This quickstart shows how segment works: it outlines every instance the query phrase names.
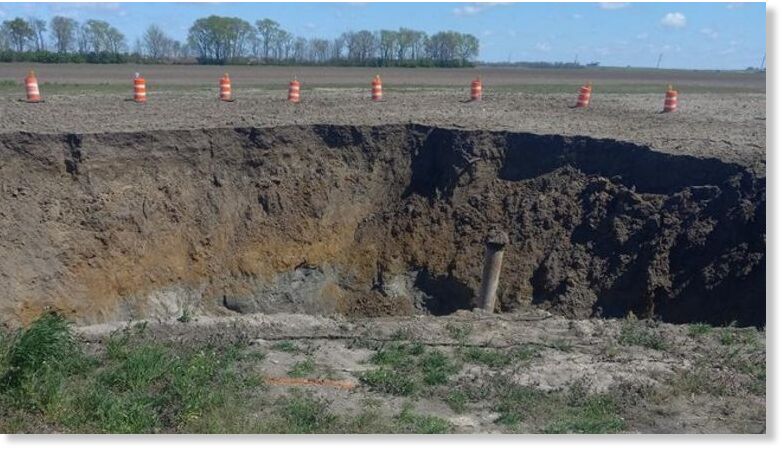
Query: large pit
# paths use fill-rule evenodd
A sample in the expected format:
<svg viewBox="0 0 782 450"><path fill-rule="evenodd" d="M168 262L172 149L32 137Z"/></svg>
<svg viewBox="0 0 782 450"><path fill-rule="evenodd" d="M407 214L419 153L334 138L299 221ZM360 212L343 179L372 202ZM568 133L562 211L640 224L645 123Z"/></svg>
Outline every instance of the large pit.
<svg viewBox="0 0 782 450"><path fill-rule="evenodd" d="M0 312L3 322L26 323L45 310L56 310L82 323L179 316L185 311L214 315L259 312L295 312L365 316L409 314L445 314L474 307L482 269L483 239L491 228L501 228L510 235L497 296L501 312L536 306L571 318L637 316L676 322L765 325L765 179L740 165L709 158L673 155L615 140L443 128L407 124L375 126L321 125L90 134L0 134Z"/></svg>

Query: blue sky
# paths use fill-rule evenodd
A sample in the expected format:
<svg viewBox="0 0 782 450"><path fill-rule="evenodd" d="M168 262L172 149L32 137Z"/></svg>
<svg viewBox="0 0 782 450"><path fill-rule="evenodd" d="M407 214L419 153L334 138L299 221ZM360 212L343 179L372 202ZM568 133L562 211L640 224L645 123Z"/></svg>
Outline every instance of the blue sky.
<svg viewBox="0 0 782 450"><path fill-rule="evenodd" d="M131 44L151 22L160 25L176 38L184 41L189 27L195 19L212 14L241 17L251 22L266 17L276 20L286 29L299 36L332 38L347 30L408 27L431 32L450 29L479 36L481 43L480 59L488 61L522 60L527 61L573 61L577 55L579 62L599 61L603 66L654 66L660 53L664 53L661 68L738 69L759 65L765 52L766 28L765 3L394 3L164 3L0 3L0 21L17 16L35 16L47 19L58 14L81 20L92 18L106 20L124 32Z"/></svg>

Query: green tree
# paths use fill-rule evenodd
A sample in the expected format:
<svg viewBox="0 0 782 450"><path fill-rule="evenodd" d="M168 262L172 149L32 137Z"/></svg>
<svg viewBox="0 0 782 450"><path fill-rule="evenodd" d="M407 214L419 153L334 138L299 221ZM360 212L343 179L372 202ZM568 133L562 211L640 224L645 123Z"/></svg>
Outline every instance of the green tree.
<svg viewBox="0 0 782 450"><path fill-rule="evenodd" d="M188 35L188 41L197 51L199 59L203 62L211 62L223 64L239 56L243 56L250 37L255 31L249 23L239 18L223 17L213 15L206 18L198 19L190 29Z"/></svg>
<svg viewBox="0 0 782 450"><path fill-rule="evenodd" d="M59 53L64 54L71 50L74 46L76 38L76 34L78 27L78 23L73 19L61 16L54 16L50 22L50 32L52 41L53 41L55 50Z"/></svg>
<svg viewBox="0 0 782 450"><path fill-rule="evenodd" d="M280 27L278 23L270 19L263 19L256 22L256 25L261 45L262 56L264 60L268 60L271 50L276 46L275 39L279 36Z"/></svg>
<svg viewBox="0 0 782 450"><path fill-rule="evenodd" d="M3 28L12 46L12 49L18 52L23 52L29 42L35 38L35 32L28 22L21 18L17 17L15 19L3 22Z"/></svg>

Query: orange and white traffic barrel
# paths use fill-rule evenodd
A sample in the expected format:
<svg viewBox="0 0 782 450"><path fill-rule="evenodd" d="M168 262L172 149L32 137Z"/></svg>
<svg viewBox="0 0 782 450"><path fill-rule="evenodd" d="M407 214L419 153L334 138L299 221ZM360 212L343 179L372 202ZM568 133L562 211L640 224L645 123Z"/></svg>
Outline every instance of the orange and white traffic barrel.
<svg viewBox="0 0 782 450"><path fill-rule="evenodd" d="M41 101L41 97L39 89L38 82L33 70L30 70L25 80L27 102L34 103Z"/></svg>
<svg viewBox="0 0 782 450"><path fill-rule="evenodd" d="M479 77L471 82L471 93L470 95L471 101L480 101L482 97L482 83Z"/></svg>
<svg viewBox="0 0 782 450"><path fill-rule="evenodd" d="M226 72L221 79L220 77L219 84L219 100L224 101L230 102L232 100L231 82L229 76Z"/></svg>
<svg viewBox="0 0 782 450"><path fill-rule="evenodd" d="M372 81L372 101L381 101L383 96L382 89L382 82L380 76L376 75Z"/></svg>
<svg viewBox="0 0 782 450"><path fill-rule="evenodd" d="M677 110L678 100L678 91L674 90L670 84L666 92L663 112L673 112Z"/></svg>
<svg viewBox="0 0 782 450"><path fill-rule="evenodd" d="M147 101L145 79L141 77L139 73L135 73L133 82L134 88L134 93L133 100L138 103L143 103Z"/></svg>
<svg viewBox="0 0 782 450"><path fill-rule="evenodd" d="M294 103L298 103L300 100L300 83L295 77L289 84L288 101Z"/></svg>
<svg viewBox="0 0 782 450"><path fill-rule="evenodd" d="M588 106L590 101L592 91L592 87L591 83L584 84L579 90L579 94L576 106L578 108L584 108Z"/></svg>

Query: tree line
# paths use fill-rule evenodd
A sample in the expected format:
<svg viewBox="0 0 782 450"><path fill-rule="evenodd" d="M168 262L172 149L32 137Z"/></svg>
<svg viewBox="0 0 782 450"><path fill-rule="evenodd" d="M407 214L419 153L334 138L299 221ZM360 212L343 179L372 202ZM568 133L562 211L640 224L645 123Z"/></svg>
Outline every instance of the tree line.
<svg viewBox="0 0 782 450"><path fill-rule="evenodd" d="M479 40L474 35L450 31L443 31L430 35L425 32L406 28L372 31L368 30L348 31L332 39L298 37L282 28L279 23L269 19L258 20L254 24L239 18L212 15L195 21L190 28L185 43L171 37L158 25L150 25L141 36L129 46L125 35L107 22L99 20L87 20L81 23L69 17L55 16L48 22L35 18L16 18L4 21L0 27L0 61L123 63L128 62L223 64L319 64L373 66L420 66L459 67L472 65L479 54Z"/></svg>

